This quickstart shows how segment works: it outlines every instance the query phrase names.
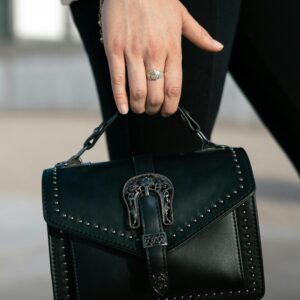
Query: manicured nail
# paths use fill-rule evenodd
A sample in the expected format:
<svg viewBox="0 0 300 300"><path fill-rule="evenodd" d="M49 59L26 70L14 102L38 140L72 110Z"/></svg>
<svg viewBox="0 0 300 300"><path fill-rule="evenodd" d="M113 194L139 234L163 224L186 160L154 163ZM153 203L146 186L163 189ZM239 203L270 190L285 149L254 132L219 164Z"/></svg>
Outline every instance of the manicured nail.
<svg viewBox="0 0 300 300"><path fill-rule="evenodd" d="M213 38L213 42L216 47L217 45L217 47L222 49L224 46L223 44L218 41L214 39Z"/></svg>
<svg viewBox="0 0 300 300"><path fill-rule="evenodd" d="M126 104L122 104L117 108L119 108L119 112L122 114L127 114L128 112L128 106Z"/></svg>

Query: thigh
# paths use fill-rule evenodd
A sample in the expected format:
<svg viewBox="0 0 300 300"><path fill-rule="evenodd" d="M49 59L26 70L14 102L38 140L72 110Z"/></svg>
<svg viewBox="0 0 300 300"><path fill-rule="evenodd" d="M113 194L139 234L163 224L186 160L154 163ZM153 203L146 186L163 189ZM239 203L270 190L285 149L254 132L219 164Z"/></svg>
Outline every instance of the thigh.
<svg viewBox="0 0 300 300"><path fill-rule="evenodd" d="M205 134L210 137L215 120L218 111L234 34L239 12L240 0L204 0L200 1L192 0L181 0L195 19L208 30L211 34L225 45L223 51L219 53L209 53L202 50L183 37L182 41L183 69L183 81L180 105L189 110L194 118L198 121ZM150 116L146 114L136 114L129 111L127 118L119 118L107 131L107 140L110 159L116 159L128 157L135 154L148 153L170 153L194 151L200 147L200 141L189 130L180 118L179 111L170 117L165 118L158 114ZM116 111L110 80L109 68L103 46L99 41L99 30L97 22L99 5L97 0L80 0L71 4L72 15L80 34L91 64L97 87L103 119L106 119ZM126 88L129 94L129 88L127 83Z"/></svg>
<svg viewBox="0 0 300 300"><path fill-rule="evenodd" d="M251 104L263 122L291 160L300 176L300 141L299 137L300 127L299 75L300 63L298 56L300 49L300 35L298 34L300 29L299 14L300 3L296 1L285 3L279 0L269 0L265 1L253 0L244 0L241 10L241 15L233 48L233 53L230 66L230 71L238 84L248 98Z"/></svg>

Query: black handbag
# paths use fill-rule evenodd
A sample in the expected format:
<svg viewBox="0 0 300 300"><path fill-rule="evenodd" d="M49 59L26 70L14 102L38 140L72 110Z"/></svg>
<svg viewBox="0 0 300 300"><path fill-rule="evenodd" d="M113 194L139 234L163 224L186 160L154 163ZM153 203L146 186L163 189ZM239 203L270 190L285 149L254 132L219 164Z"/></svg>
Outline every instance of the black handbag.
<svg viewBox="0 0 300 300"><path fill-rule="evenodd" d="M243 148L216 144L208 140L188 111L179 106L178 110L182 119L201 141L201 147L194 152L169 154L139 154L127 159L93 163L83 163L80 157L87 150L93 147L99 138L120 114L116 112L109 120L100 124L85 142L83 148L69 159L43 171L42 179L43 213L47 226L54 299L107 300L121 299L125 300L232 299L262 299L265 292L263 263L255 193L255 183L249 159Z"/></svg>

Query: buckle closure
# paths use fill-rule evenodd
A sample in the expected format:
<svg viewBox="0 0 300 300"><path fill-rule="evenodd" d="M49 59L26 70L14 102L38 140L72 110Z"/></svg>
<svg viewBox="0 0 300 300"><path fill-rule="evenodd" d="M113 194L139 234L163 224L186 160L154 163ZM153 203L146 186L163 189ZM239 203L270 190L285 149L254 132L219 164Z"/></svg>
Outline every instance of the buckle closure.
<svg viewBox="0 0 300 300"><path fill-rule="evenodd" d="M129 228L134 229L140 227L140 222L139 209L138 205L139 197L144 194L148 196L151 190L157 193L160 199L162 219L164 225L172 225L174 222L173 209L172 204L174 193L174 188L172 183L169 178L161 174L155 173L145 173L132 177L125 182L123 189L123 199L127 207L128 219Z"/></svg>

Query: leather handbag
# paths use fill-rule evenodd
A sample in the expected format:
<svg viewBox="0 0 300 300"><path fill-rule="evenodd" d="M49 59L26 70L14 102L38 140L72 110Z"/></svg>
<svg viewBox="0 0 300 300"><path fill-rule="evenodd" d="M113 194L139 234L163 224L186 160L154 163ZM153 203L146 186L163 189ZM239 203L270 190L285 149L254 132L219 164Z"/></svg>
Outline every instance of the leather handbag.
<svg viewBox="0 0 300 300"><path fill-rule="evenodd" d="M79 300L131 300L228 299L262 299L265 293L264 276L259 225L256 205L255 182L248 156L243 148L216 144L207 139L196 122L187 110L179 106L180 118L201 141L201 147L194 152L167 154L138 154L126 159L98 162L82 162L81 155L87 150L92 148L100 137L116 118L125 116L117 112L109 119L101 123L86 140L81 150L67 160L58 163L53 167L44 170L42 176L43 213L47 226L54 300L74 299Z"/></svg>

